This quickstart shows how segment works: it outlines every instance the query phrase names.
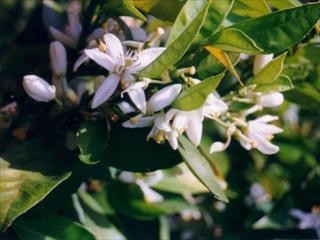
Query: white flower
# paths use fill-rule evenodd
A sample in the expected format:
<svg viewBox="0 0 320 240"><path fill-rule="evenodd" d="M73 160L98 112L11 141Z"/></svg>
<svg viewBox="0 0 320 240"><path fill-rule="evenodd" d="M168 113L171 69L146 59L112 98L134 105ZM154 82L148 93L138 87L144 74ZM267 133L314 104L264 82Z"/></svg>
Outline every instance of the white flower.
<svg viewBox="0 0 320 240"><path fill-rule="evenodd" d="M203 115L208 118L210 118L214 117L222 112L226 112L224 111L228 110L228 105L221 99L213 94L210 94L207 98L202 108Z"/></svg>
<svg viewBox="0 0 320 240"><path fill-rule="evenodd" d="M131 172L125 171L121 172L120 176L119 174L119 179L124 182L129 183L133 183L137 184L140 188L144 196L145 201L151 203L155 203L163 201L164 197L150 187L156 184L161 181L163 177L163 173L159 170L158 171L147 173L144 175L136 174Z"/></svg>
<svg viewBox="0 0 320 240"><path fill-rule="evenodd" d="M240 139L240 142L243 147L248 150L255 148L259 150L261 152L265 154L274 154L278 152L279 151L279 147L275 145L270 142L273 136L273 134L280 133L282 132L282 129L278 127L272 125L267 123L273 121L278 120L278 116L265 115L263 116L258 118L247 123L246 135L251 142L243 138Z"/></svg>
<svg viewBox="0 0 320 240"><path fill-rule="evenodd" d="M300 220L299 227L301 229L308 229L312 228L316 230L320 238L320 213L319 209L315 207L316 208L313 208L311 213L309 213L302 211L298 209L292 209L289 214L296 218Z"/></svg>
<svg viewBox="0 0 320 240"><path fill-rule="evenodd" d="M23 79L23 86L27 94L32 98L37 101L44 102L48 102L54 99L55 97L56 92L56 88L48 83L43 79L35 75L25 75Z"/></svg>
<svg viewBox="0 0 320 240"><path fill-rule="evenodd" d="M283 94L282 94L278 92L273 92L275 93L270 93L266 94L256 93L257 105L264 107L276 107L282 104L284 100Z"/></svg>
<svg viewBox="0 0 320 240"><path fill-rule="evenodd" d="M219 152L226 150L229 145L230 145L231 141L232 134L233 134L236 129L234 125L232 125L228 128L227 133L227 141L225 143L218 141L214 142L210 147L210 153Z"/></svg>
<svg viewBox="0 0 320 240"><path fill-rule="evenodd" d="M77 47L78 41L82 31L82 26L80 22L81 3L77 0L70 0L67 6L68 19L68 23L65 28L64 32L61 31L51 26L50 25L49 30L53 37L57 40L61 42L65 45L70 47L75 48Z"/></svg>
<svg viewBox="0 0 320 240"><path fill-rule="evenodd" d="M59 76L63 76L66 74L67 68L67 60L66 51L63 45L59 41L55 41L50 44L49 52L51 68L54 75Z"/></svg>
<svg viewBox="0 0 320 240"><path fill-rule="evenodd" d="M168 134L168 138L169 142L173 149L177 150L178 144L178 138L185 130L188 137L195 146L197 146L200 144L202 135L202 129L203 127L202 122L204 118L202 114L202 109L200 108L195 110L189 111L181 111L176 109L172 109L167 112L166 117L166 122L172 121L171 130Z"/></svg>
<svg viewBox="0 0 320 240"><path fill-rule="evenodd" d="M258 54L260 55L256 55L254 59L253 70L254 75L257 75L268 63L272 61L273 57L273 54Z"/></svg>
<svg viewBox="0 0 320 240"><path fill-rule="evenodd" d="M93 60L98 64L108 70L111 74L105 79L103 84L100 87L95 94L92 104L92 108L96 108L104 102L113 94L117 87L120 82L124 89L129 87L135 80L134 75L147 66L159 56L163 52L165 48L151 48L143 50L139 53L129 52L125 53L120 41L115 35L109 33L104 35L104 39L106 46L106 52L101 52L98 48L90 49L86 49L85 52L86 55Z"/></svg>

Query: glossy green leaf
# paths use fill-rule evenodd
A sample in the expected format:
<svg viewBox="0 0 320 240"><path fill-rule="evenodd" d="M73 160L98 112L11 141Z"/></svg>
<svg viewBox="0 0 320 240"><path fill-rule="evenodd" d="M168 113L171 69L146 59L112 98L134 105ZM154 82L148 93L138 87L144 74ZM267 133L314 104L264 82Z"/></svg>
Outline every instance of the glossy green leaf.
<svg viewBox="0 0 320 240"><path fill-rule="evenodd" d="M289 77L285 75L280 75L278 78L271 82L266 83L257 85L257 86L255 89L255 91L260 92L281 92L289 90L293 88L293 85L291 80L290 77Z"/></svg>
<svg viewBox="0 0 320 240"><path fill-rule="evenodd" d="M254 1L242 0L235 0L234 6L232 10L232 13L245 17L249 17L251 18L258 17L269 14L271 11L268 5L265 0Z"/></svg>
<svg viewBox="0 0 320 240"><path fill-rule="evenodd" d="M81 152L79 159L83 162L87 164L93 164L97 163L103 159L104 150L107 144L108 136L108 132L107 127L100 122L95 122L85 121L80 127L76 135L79 148Z"/></svg>
<svg viewBox="0 0 320 240"><path fill-rule="evenodd" d="M228 51L242 52L250 54L255 54L259 52L268 53L273 53L282 51L303 39L310 31L318 20L319 19L320 3L316 3L312 4L307 4L300 7L280 11L264 16L255 19L251 19L231 26L219 32L208 39L208 43L216 47L218 47ZM243 47L247 45L252 47Z"/></svg>
<svg viewBox="0 0 320 240"><path fill-rule="evenodd" d="M50 214L51 215L46 215L36 219L20 219L16 221L14 225L14 229L17 234L21 239L26 240L44 240L42 239L59 240L65 239L72 240L94 240L96 239L93 234L80 224L69 219L61 216Z"/></svg>
<svg viewBox="0 0 320 240"><path fill-rule="evenodd" d="M201 182L214 194L216 198L227 203L228 201L223 191L219 185L212 169L208 161L200 152L186 137L182 135L179 139L179 145L178 149L181 155L186 163L190 169Z"/></svg>
<svg viewBox="0 0 320 240"><path fill-rule="evenodd" d="M131 217L144 220L152 219L163 215L176 213L184 209L195 209L195 207L189 205L184 199L179 196L166 197L164 201L159 202L155 203L149 203L144 200L143 193L137 185L130 185L120 182L115 182L109 185L108 192L109 190L110 194L108 194L109 200L113 208L118 212Z"/></svg>
<svg viewBox="0 0 320 240"><path fill-rule="evenodd" d="M274 7L278 9L285 9L290 8L297 7L302 5L300 1L298 0L284 0L278 1L280 0L265 0Z"/></svg>
<svg viewBox="0 0 320 240"><path fill-rule="evenodd" d="M1 195L0 202L1 206L0 213L0 225L1 229L6 229L17 217L25 212L39 202L60 183L70 176L70 159L66 158L56 149L51 146L45 145L40 141L32 141L34 142L29 142L4 153L0 158L0 170L1 168L0 181Z"/></svg>
<svg viewBox="0 0 320 240"><path fill-rule="evenodd" d="M134 6L139 9L146 13L150 14L160 19L172 22L175 20L179 12L183 6L185 2L185 0L166 1L160 0L133 0Z"/></svg>
<svg viewBox="0 0 320 240"><path fill-rule="evenodd" d="M197 35L193 41L193 44L199 43L215 32L216 32L219 27L232 7L233 3L233 0L226 0L224 1L211 1L208 11L206 15L203 23ZM181 34L185 29L197 16L197 9L194 7L195 3L194 1L190 1L186 3L186 4L180 12L171 30L169 38L167 42L168 46Z"/></svg>
<svg viewBox="0 0 320 240"><path fill-rule="evenodd" d="M109 204L109 203L107 200L107 195L105 191L103 191L92 193L88 193L88 192L84 190L80 190L79 189L78 194L82 202L89 208L93 211L99 214L113 214L113 211Z"/></svg>
<svg viewBox="0 0 320 240"><path fill-rule="evenodd" d="M246 33L241 30L237 28L230 27L223 30L212 37L209 38L208 43L212 46L218 48L220 48L227 51L236 52L241 52L251 54L255 54L259 53L263 51L263 49L258 46L253 39L249 37Z"/></svg>
<svg viewBox="0 0 320 240"><path fill-rule="evenodd" d="M160 182L153 186L156 189L168 192L183 194L191 193L193 194L197 194L201 193L208 192L208 190L194 175L190 170L185 163L184 163L179 164L179 165L169 169L165 170L162 171L164 175L163 179Z"/></svg>
<svg viewBox="0 0 320 240"><path fill-rule="evenodd" d="M146 19L144 15L135 7L133 0L108 0L108 1L104 10L107 11L112 12L116 12L122 15L127 15L138 18L143 21L146 21Z"/></svg>
<svg viewBox="0 0 320 240"><path fill-rule="evenodd" d="M276 79L278 78L281 73L283 69L284 62L286 55L286 53L283 54L274 59L267 65L255 76L248 82L251 84L258 84L256 85L262 84L266 84L271 83Z"/></svg>
<svg viewBox="0 0 320 240"><path fill-rule="evenodd" d="M206 79L205 79L198 84L191 87L185 91L181 93L173 103L172 106L174 108L185 111L190 111L199 108L203 105L207 98L209 94L213 93L213 92L217 87L224 76L224 74L218 74L220 75L213 76Z"/></svg>
<svg viewBox="0 0 320 240"><path fill-rule="evenodd" d="M154 61L140 73L141 76L148 77L152 78L161 76L161 74L167 70L181 58L188 49L192 42L192 41L199 31L200 28L207 13L211 0L195 1L189 0L185 5L181 11L192 6L193 12L194 17L191 22L188 22L186 26L183 26L183 30L179 36L175 38L175 39L158 58Z"/></svg>

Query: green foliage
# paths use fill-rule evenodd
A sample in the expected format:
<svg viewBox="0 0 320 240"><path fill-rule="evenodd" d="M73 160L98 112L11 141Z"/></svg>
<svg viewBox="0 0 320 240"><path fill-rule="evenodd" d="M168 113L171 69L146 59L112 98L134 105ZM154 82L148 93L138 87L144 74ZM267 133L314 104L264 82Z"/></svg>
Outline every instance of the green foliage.
<svg viewBox="0 0 320 240"><path fill-rule="evenodd" d="M207 12L211 2L211 0L199 1L194 2L193 0L189 0L184 6L181 11L184 12L188 12L188 8L192 9L193 15L192 13L193 19L189 20L187 24L178 36L173 38L175 39L158 58L154 61L140 73L141 76L150 77L150 78L162 76L160 75L174 65L184 54L187 51L193 40L199 31L199 26L201 26L207 14ZM176 21L180 22L180 17L184 18L186 14L182 14L178 16Z"/></svg>
<svg viewBox="0 0 320 240"><path fill-rule="evenodd" d="M58 215L49 214L35 219L27 219L17 220L14 225L14 228L18 236L22 239L29 240L48 239L57 240L66 239L75 240L79 239L88 240L94 240L96 239L93 234L80 224L69 219Z"/></svg>
<svg viewBox="0 0 320 240"><path fill-rule="evenodd" d="M1 172L0 176L1 196L1 205L0 220L1 230L5 229L19 216L28 210L40 201L51 191L64 180L70 176L70 162L65 162L71 159L63 158L61 153L38 141L31 141L12 150L1 154L0 163ZM33 149L39 149L36 151Z"/></svg>
<svg viewBox="0 0 320 240"><path fill-rule="evenodd" d="M319 19L320 3L316 3L314 4L307 4L296 8L284 10L254 19L235 24L217 33L209 38L207 43L219 48L229 51L242 52L250 54L263 53L274 53L281 52L297 42L302 40L318 20ZM283 29L287 29L284 32Z"/></svg>
<svg viewBox="0 0 320 240"><path fill-rule="evenodd" d="M208 161L194 145L185 137L181 136L179 139L179 147L178 149L184 160L190 169L195 175L216 197L218 199L225 202L229 202L228 201L218 182L217 178L214 174L213 170L210 165Z"/></svg>
<svg viewBox="0 0 320 240"><path fill-rule="evenodd" d="M186 111L190 111L199 108L203 105L209 94L210 94L216 89L224 75L225 74L218 74L220 75L213 76L205 79L200 83L193 86L188 89L180 94L174 102L173 101L172 107L181 110Z"/></svg>

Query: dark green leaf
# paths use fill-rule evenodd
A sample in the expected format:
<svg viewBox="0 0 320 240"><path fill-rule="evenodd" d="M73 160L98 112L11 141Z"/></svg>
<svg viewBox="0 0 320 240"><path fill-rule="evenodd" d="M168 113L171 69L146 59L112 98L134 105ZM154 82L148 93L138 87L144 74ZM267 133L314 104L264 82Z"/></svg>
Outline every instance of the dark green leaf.
<svg viewBox="0 0 320 240"><path fill-rule="evenodd" d="M225 202L228 202L227 198L219 185L216 177L208 161L200 152L186 137L182 135L179 139L179 145L178 149L181 155L190 169L197 177L215 196L218 199Z"/></svg>
<svg viewBox="0 0 320 240"><path fill-rule="evenodd" d="M199 30L207 13L211 0L207 0L199 1L189 0L185 5L181 11L183 12L187 8L192 8L193 17L192 21L188 22L186 26L183 26L183 30L179 36L175 37L175 39L158 58L154 61L140 73L141 76L148 77L152 78L161 76L161 74L167 70L181 58L188 49ZM177 21L179 20L179 14Z"/></svg>
<svg viewBox="0 0 320 240"><path fill-rule="evenodd" d="M209 94L213 93L213 92L217 87L224 76L224 74L218 74L220 75L213 76L206 79L205 79L198 84L191 87L187 90L181 93L173 103L172 106L174 108L185 111L190 111L199 108L203 105L207 98Z"/></svg>
<svg viewBox="0 0 320 240"><path fill-rule="evenodd" d="M171 167L181 162L181 158L177 151L172 150L168 144L158 144L153 141L146 142L146 136L150 130L149 128L135 129L129 129L118 126L111 127L110 139L105 152L105 157L107 160L107 164L123 170L144 172Z"/></svg>
<svg viewBox="0 0 320 240"><path fill-rule="evenodd" d="M162 215L171 214L178 212L184 209L194 209L196 208L191 206L182 198L178 196L171 197L167 197L164 201L155 203L149 203L144 200L143 193L137 185L130 185L119 182L115 182L109 186L108 190L111 194L108 194L109 200L112 206L116 211L125 215L144 220L151 219L155 218Z"/></svg>
<svg viewBox="0 0 320 240"><path fill-rule="evenodd" d="M249 54L255 54L259 52L268 53L273 53L282 51L294 44L300 41L308 34L319 18L320 7L320 3L315 3L313 4L307 4L300 7L280 11L264 16L255 19L251 19L231 26L221 31L209 38L208 43L225 50L248 53ZM251 41L251 46L249 49L250 43Z"/></svg>
<svg viewBox="0 0 320 240"><path fill-rule="evenodd" d="M80 224L72 221L67 218L61 216L50 214L51 215L46 215L36 219L20 219L16 221L14 225L14 229L17 234L21 239L26 240L41 240L45 239L56 240L60 240L64 239L69 240L94 240L96 239L93 234Z"/></svg>
<svg viewBox="0 0 320 240"><path fill-rule="evenodd" d="M97 163L102 160L105 147L106 147L108 138L108 130L106 126L100 122L95 122L85 121L80 127L77 133L77 137L78 145L80 149L81 153L79 157L81 161L87 164L93 164Z"/></svg>
<svg viewBox="0 0 320 240"><path fill-rule="evenodd" d="M34 142L29 142L3 154L0 158L0 166L1 172L0 176L1 196L0 225L2 230L6 228L20 215L32 207L40 201L60 183L70 176L70 166L71 160L61 154L53 146L49 146L40 141L32 141Z"/></svg>

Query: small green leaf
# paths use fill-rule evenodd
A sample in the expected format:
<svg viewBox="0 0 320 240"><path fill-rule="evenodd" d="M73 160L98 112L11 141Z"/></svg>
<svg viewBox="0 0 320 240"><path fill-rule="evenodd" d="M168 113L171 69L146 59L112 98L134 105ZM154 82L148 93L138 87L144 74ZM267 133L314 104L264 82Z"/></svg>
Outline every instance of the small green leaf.
<svg viewBox="0 0 320 240"><path fill-rule="evenodd" d="M58 153L58 150L45 145L40 141L33 141L25 144L3 154L0 158L0 167L1 171L0 178L0 183L1 195L0 202L1 206L0 213L0 229L5 229L19 216L39 202L60 183L70 176L70 159L66 159L62 154Z"/></svg>
<svg viewBox="0 0 320 240"><path fill-rule="evenodd" d="M232 10L232 13L242 16L247 17L253 18L262 16L271 13L271 11L268 5L265 0L254 1L240 0L235 0L234 6Z"/></svg>
<svg viewBox="0 0 320 240"><path fill-rule="evenodd" d="M80 149L81 153L79 159L83 162L87 164L95 164L102 160L105 147L107 144L108 136L108 132L107 127L100 122L95 122L85 121L80 127L76 135L77 137L78 145Z"/></svg>
<svg viewBox="0 0 320 240"><path fill-rule="evenodd" d="M255 54L259 53L263 51L255 42L252 38L251 38L244 32L237 28L230 27L230 28L225 29L215 35L211 38L209 40L209 44L214 47L223 49L224 50L234 52L241 52L251 54Z"/></svg>
<svg viewBox="0 0 320 240"><path fill-rule="evenodd" d="M201 182L214 194L216 198L224 202L228 202L227 198L219 185L216 177L209 163L203 155L199 151L186 137L182 135L179 139L179 145L178 149L181 155L190 169Z"/></svg>
<svg viewBox="0 0 320 240"><path fill-rule="evenodd" d="M320 3L316 3L312 4L306 4L300 7L280 11L261 17L241 22L223 30L212 36L208 39L208 43L214 46L219 47L225 50L230 51L242 52L250 54L258 53L259 51L265 53L274 53L283 51L292 45L300 41L308 34L319 19ZM249 46L251 45L251 48L245 48L244 43ZM257 46L254 49L253 46Z"/></svg>
<svg viewBox="0 0 320 240"><path fill-rule="evenodd" d="M205 79L198 84L191 87L187 90L181 93L173 103L172 106L174 108L185 111L190 111L199 108L203 105L209 94L213 93L213 92L217 87L224 76L224 74L218 74L220 75L213 76L206 79Z"/></svg>
<svg viewBox="0 0 320 240"><path fill-rule="evenodd" d="M145 21L147 20L143 14L135 7L133 0L108 0L107 5L106 3L104 11L111 12L116 12L123 15L127 15L138 18L139 19L143 21Z"/></svg>
<svg viewBox="0 0 320 240"><path fill-rule="evenodd" d="M255 91L262 92L281 92L289 90L293 88L293 85L291 80L290 77L289 77L285 75L280 75L279 77L272 82L267 83L263 84L259 84L255 89Z"/></svg>
<svg viewBox="0 0 320 240"><path fill-rule="evenodd" d="M20 219L16 221L13 227L15 231L20 238L24 240L38 240L42 239L59 240L65 239L72 240L94 240L96 239L92 233L88 231L85 227L80 224L69 219L61 216L50 214L51 215L46 215L36 219L31 218L29 219Z"/></svg>
<svg viewBox="0 0 320 240"><path fill-rule="evenodd" d="M262 84L266 84L271 83L277 79L281 73L283 69L284 62L286 55L286 53L283 54L274 59L266 66L253 78L248 82L251 84L258 84L256 85Z"/></svg>
<svg viewBox="0 0 320 240"><path fill-rule="evenodd" d="M174 22L179 12L183 6L185 1L185 0L166 1L160 0L133 0L134 6L139 9L146 13L150 14L162 20L171 21L169 22Z"/></svg>
<svg viewBox="0 0 320 240"><path fill-rule="evenodd" d="M180 26L183 27L183 31L181 31L180 35L174 38L175 39L158 58L154 61L148 66L140 73L141 76L148 77L152 78L161 76L161 74L167 70L181 58L185 53L188 49L192 42L192 41L199 31L200 28L207 13L211 0L207 0L199 1L189 0L185 5L181 11L184 12L184 9L192 7L193 18L192 21L189 21L186 26ZM179 21L179 15L176 21Z"/></svg>

